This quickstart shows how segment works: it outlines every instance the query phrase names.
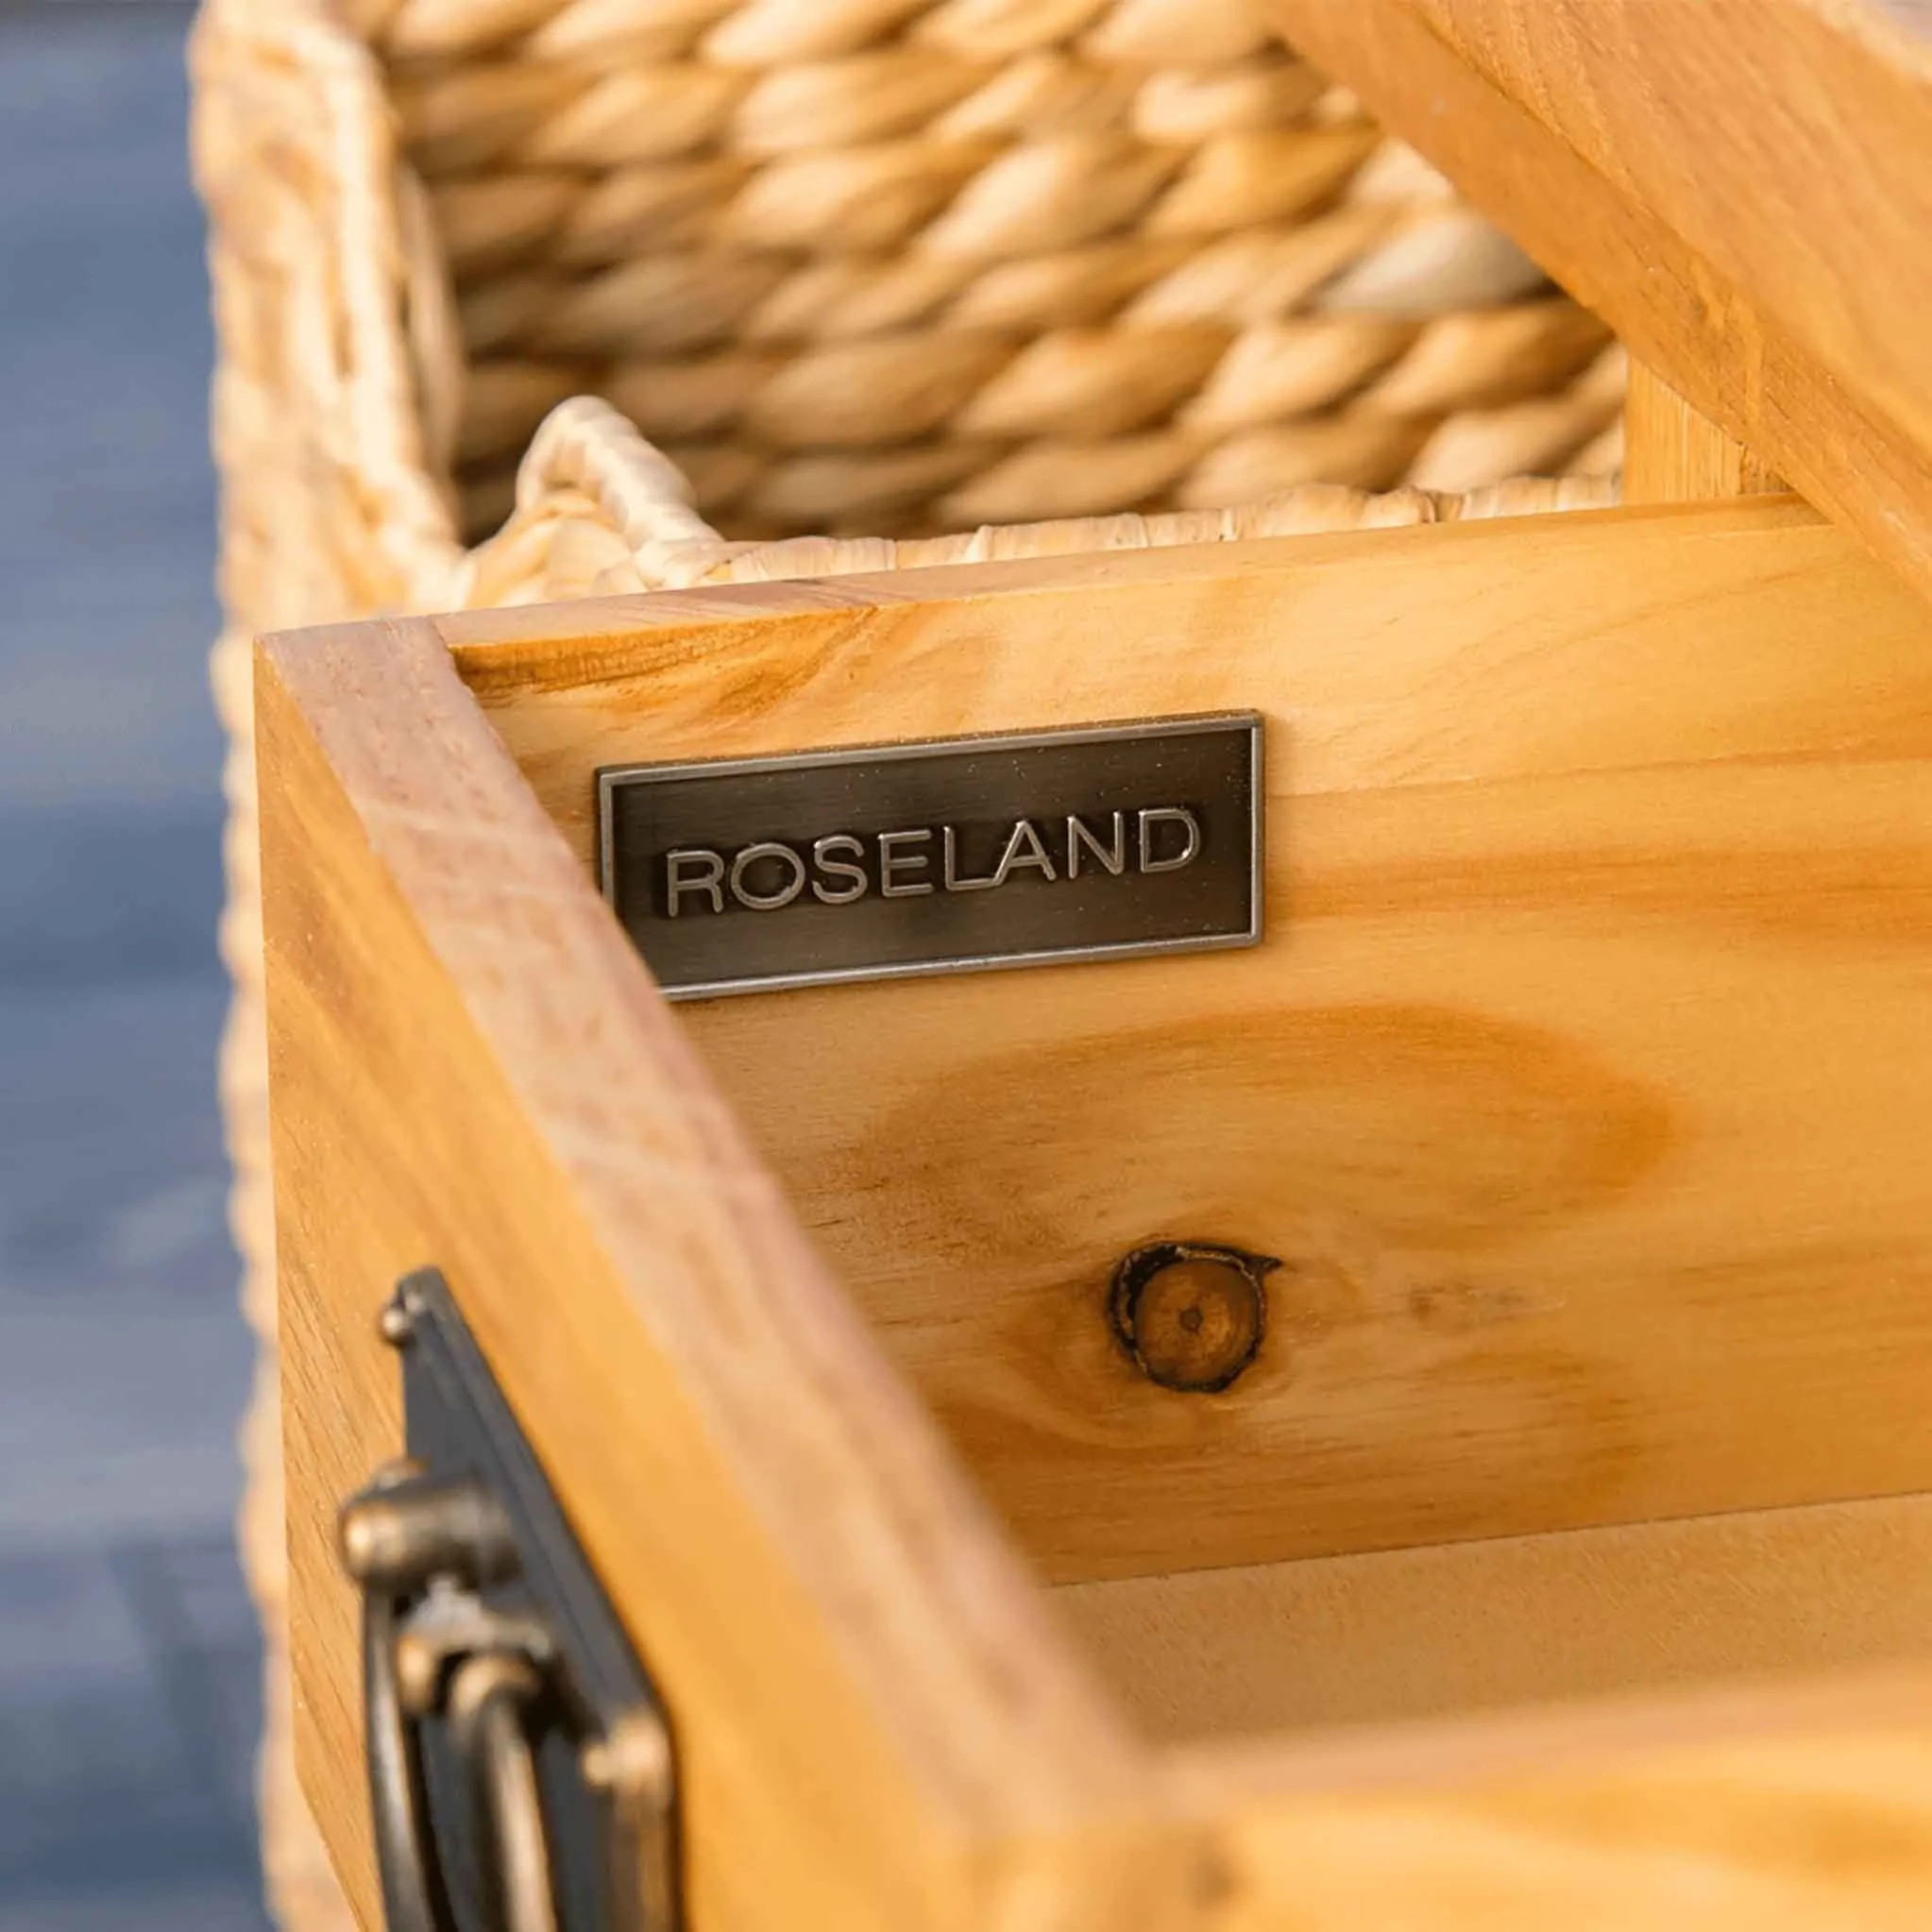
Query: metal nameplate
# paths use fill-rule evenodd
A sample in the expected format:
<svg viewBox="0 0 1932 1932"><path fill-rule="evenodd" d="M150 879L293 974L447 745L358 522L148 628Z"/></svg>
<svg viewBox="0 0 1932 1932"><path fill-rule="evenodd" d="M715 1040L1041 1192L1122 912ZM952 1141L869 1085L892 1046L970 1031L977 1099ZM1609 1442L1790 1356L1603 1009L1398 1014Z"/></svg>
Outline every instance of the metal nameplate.
<svg viewBox="0 0 1932 1932"><path fill-rule="evenodd" d="M1222 713L1062 730L950 738L744 759L610 767L597 773L602 890L666 992L685 998L897 976L1249 945L1262 936L1263 721L1257 713Z"/></svg>

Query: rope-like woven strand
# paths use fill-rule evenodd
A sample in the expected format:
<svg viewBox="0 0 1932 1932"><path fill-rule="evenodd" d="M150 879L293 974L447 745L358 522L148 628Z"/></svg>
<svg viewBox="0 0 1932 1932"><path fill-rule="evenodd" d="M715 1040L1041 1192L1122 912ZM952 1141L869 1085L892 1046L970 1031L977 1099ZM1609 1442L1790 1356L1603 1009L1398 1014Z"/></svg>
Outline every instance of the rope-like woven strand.
<svg viewBox="0 0 1932 1932"><path fill-rule="evenodd" d="M255 137L283 164L222 179L224 228L255 256L252 348L345 431L310 484L340 473L362 484L349 505L314 504L340 547L366 521L406 576L422 552L501 520L519 454L547 411L577 393L603 394L687 472L703 514L745 537L809 532L904 534L1142 510L1224 508L1313 481L1464 491L1519 473L1604 466L1591 443L1615 418L1620 381L1601 324L1568 301L1432 172L1265 36L1253 0L413 0L364 8L364 44L309 0L213 0L241 110L265 119L264 80L281 96L278 127ZM418 410L398 443L398 366L411 373ZM457 515L423 491L455 475Z"/></svg>
<svg viewBox="0 0 1932 1932"><path fill-rule="evenodd" d="M1408 487L1379 495L1332 484L1309 484L1233 509L1078 519L980 529L931 539L801 537L762 544L730 543L697 514L686 477L605 402L586 396L559 406L541 426L521 466L515 512L500 534L466 556L449 584L450 604L478 607L710 584L755 582L1110 550L1153 548L1602 506L1616 500L1608 480L1524 478L1460 496Z"/></svg>

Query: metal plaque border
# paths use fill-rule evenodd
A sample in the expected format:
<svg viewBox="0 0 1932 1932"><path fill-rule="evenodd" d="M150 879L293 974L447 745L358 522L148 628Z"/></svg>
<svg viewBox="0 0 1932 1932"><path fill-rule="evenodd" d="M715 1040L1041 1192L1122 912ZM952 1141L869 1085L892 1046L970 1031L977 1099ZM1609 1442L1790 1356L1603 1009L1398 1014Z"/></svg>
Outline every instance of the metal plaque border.
<svg viewBox="0 0 1932 1932"><path fill-rule="evenodd" d="M801 988L1016 969L1058 962L1076 962L1252 947L1263 937L1264 835L1266 815L1265 718L1260 711L1243 709L1023 731L998 731L915 740L898 740L747 757L630 763L596 768L598 873L601 894L617 914L612 800L619 787L708 775L750 775L784 770L865 763L873 764L1073 743L1195 736L1244 728L1248 735L1250 781L1249 923L1238 933L1037 949L1024 953L970 955L954 958L782 974L703 982L658 990L671 1003Z"/></svg>

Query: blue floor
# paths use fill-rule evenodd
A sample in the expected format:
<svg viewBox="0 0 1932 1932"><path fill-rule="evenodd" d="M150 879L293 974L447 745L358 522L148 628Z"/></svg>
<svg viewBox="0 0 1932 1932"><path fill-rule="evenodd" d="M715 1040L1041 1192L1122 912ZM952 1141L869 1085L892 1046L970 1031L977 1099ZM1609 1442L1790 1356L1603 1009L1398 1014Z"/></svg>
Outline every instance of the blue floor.
<svg viewBox="0 0 1932 1932"><path fill-rule="evenodd" d="M224 994L212 941L219 899L218 738L205 692L204 657L216 624L205 399L210 353L199 222L185 174L184 9L161 0L96 7L0 0L0 1932L238 1932L262 1926L250 1793L259 1653L230 1541L238 1476L233 1442L250 1364L226 1232L212 1061Z"/></svg>

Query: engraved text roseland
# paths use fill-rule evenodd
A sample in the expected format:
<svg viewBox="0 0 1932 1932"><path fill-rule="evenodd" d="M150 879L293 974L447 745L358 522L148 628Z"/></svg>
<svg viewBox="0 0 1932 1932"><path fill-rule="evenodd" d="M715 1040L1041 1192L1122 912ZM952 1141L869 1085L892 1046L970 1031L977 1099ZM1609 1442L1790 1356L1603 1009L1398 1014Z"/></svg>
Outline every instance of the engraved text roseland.
<svg viewBox="0 0 1932 1932"><path fill-rule="evenodd" d="M1115 877L1176 872L1193 863L1203 852L1203 833L1196 814L1185 805L1159 805L1084 817L1076 813L1038 821L1022 816L993 838L982 858L989 869L974 874L964 870L966 844L977 830L950 824L886 830L866 837L840 831L797 841L764 839L733 850L719 846L680 846L662 855L663 916L673 919L696 912L723 913L730 905L759 912L784 909L809 894L818 904L847 907L875 890L888 897L994 890L1020 877L1071 883L1094 873Z"/></svg>
<svg viewBox="0 0 1932 1932"><path fill-rule="evenodd" d="M668 995L686 998L850 981L1254 944L1262 933L1263 721L1254 713L1220 714L724 759L609 767L598 773L600 865L605 895Z"/></svg>

